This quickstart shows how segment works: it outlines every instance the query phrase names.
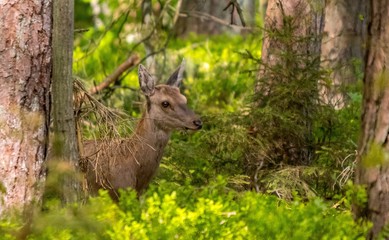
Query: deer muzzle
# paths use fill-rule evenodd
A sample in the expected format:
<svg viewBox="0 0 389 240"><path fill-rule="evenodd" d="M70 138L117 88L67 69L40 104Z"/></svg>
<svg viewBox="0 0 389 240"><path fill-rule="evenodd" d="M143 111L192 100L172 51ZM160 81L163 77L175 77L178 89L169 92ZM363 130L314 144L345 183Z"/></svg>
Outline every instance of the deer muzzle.
<svg viewBox="0 0 389 240"><path fill-rule="evenodd" d="M194 126L198 127L197 128L196 130L200 130L202 127L202 121L199 119L193 121Z"/></svg>

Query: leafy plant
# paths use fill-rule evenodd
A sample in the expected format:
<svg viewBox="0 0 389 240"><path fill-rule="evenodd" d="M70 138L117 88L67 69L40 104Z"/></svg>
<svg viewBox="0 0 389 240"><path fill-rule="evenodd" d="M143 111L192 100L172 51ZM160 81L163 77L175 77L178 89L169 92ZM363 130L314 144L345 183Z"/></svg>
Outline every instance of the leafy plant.
<svg viewBox="0 0 389 240"><path fill-rule="evenodd" d="M121 197L118 204L113 203L106 192L102 191L99 197L92 198L84 205L76 205L60 208L53 206L45 212L36 215L32 222L31 229L28 239L172 239L320 239L363 239L370 225L361 225L354 222L350 212L337 210L318 198L313 199L305 204L299 201L287 202L272 196L250 192L239 193L227 187L227 181L221 176L205 187L195 188L190 185L179 186L166 182L161 182L157 185L153 185L139 200L132 190L121 192ZM17 225L10 224L8 220L3 219L0 226L7 226L7 232L17 231ZM8 234L9 239L16 239Z"/></svg>

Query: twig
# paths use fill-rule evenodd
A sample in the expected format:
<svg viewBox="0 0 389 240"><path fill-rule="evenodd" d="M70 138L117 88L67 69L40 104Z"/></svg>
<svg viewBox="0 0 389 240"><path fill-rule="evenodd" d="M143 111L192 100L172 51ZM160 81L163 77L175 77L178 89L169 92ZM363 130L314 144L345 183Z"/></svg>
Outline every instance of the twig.
<svg viewBox="0 0 389 240"><path fill-rule="evenodd" d="M259 165L259 167L258 165L255 171L254 178L254 183L256 191L256 192L260 192L260 189L258 183L258 176L259 172L262 168L264 164L264 161L261 161Z"/></svg>
<svg viewBox="0 0 389 240"><path fill-rule="evenodd" d="M235 8L237 11L239 16L243 27L247 26L246 25L243 14L242 10L237 0L230 0L226 7L222 10L225 11L231 6L232 7L231 14L231 25L234 25L234 20L233 15Z"/></svg>
<svg viewBox="0 0 389 240"><path fill-rule="evenodd" d="M173 26L175 26L177 21L179 17L180 9L181 11L182 0L179 0L177 4L176 9L173 20Z"/></svg>
<svg viewBox="0 0 389 240"><path fill-rule="evenodd" d="M80 29L76 29L75 28L74 33L82 33L90 31L89 30L89 28L78 28Z"/></svg>
<svg viewBox="0 0 389 240"><path fill-rule="evenodd" d="M260 29L258 28L248 27L244 26L232 25L222 19L219 18L214 16L207 13L202 12L198 11L184 11L186 12L181 12L179 15L182 17L193 17L197 18L210 20L220 24L226 26L230 27L234 29L244 29L253 30Z"/></svg>
<svg viewBox="0 0 389 240"><path fill-rule="evenodd" d="M115 82L126 70L136 65L140 62L139 57L137 54L131 56L124 62L110 75L102 82L98 85L89 90L89 93L92 94L92 95L102 91L102 90L106 88L111 84Z"/></svg>
<svg viewBox="0 0 389 240"><path fill-rule="evenodd" d="M109 31L113 29L114 25L118 23L121 18L122 18L123 14L128 14L129 9L131 9L131 6L124 11L117 15L117 17L112 17L113 19L108 26L104 29L103 33L99 36L97 40L92 39L90 43L87 48L87 53L83 56L80 58L76 60L79 61L85 58L86 58L96 50L98 50L97 49L101 43L104 37ZM118 35L120 34L119 32ZM92 45L93 43L93 47Z"/></svg>

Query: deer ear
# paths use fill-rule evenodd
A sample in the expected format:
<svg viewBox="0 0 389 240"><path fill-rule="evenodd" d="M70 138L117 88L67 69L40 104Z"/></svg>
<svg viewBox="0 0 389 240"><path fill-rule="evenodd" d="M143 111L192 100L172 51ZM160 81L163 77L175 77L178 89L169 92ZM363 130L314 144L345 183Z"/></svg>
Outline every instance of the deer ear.
<svg viewBox="0 0 389 240"><path fill-rule="evenodd" d="M169 78L166 84L171 86L178 87L179 87L183 78L183 76L185 68L186 62L184 58L181 64Z"/></svg>
<svg viewBox="0 0 389 240"><path fill-rule="evenodd" d="M155 82L153 78L149 72L148 72L144 66L140 64L138 70L138 72L139 84L142 91L146 96L150 96L154 94Z"/></svg>

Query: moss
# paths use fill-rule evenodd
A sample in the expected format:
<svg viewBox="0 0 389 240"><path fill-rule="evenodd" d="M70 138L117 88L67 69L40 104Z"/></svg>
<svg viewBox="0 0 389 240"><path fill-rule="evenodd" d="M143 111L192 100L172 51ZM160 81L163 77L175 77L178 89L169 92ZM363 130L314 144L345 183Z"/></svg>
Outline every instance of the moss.
<svg viewBox="0 0 389 240"><path fill-rule="evenodd" d="M376 76L376 78L374 82L374 92L375 96L379 96L383 94L385 91L385 90L389 88L389 72L384 70Z"/></svg>
<svg viewBox="0 0 389 240"><path fill-rule="evenodd" d="M367 168L383 166L383 165L387 165L389 162L389 158L388 154L380 144L373 142L370 144L370 148L368 152L362 159L362 165Z"/></svg>

